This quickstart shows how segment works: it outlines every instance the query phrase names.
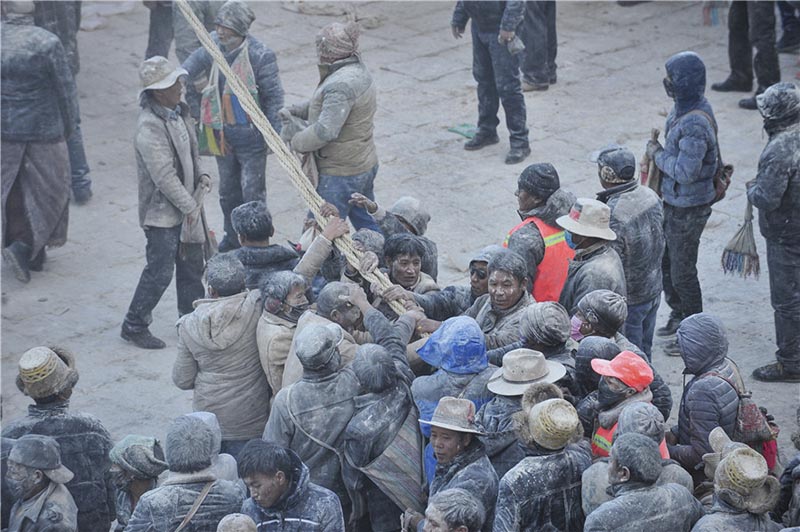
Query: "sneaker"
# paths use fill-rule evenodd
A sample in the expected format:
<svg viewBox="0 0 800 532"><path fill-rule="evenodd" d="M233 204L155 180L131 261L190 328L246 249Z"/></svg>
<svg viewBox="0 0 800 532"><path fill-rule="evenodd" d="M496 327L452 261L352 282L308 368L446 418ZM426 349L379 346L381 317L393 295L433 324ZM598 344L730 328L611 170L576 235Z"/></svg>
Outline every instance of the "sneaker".
<svg viewBox="0 0 800 532"><path fill-rule="evenodd" d="M680 348L676 340L671 340L668 344L664 346L664 351L667 356L680 357L681 353Z"/></svg>
<svg viewBox="0 0 800 532"><path fill-rule="evenodd" d="M765 382L787 382L796 383L800 382L800 373L791 373L786 370L780 362L776 362L758 368L753 371L752 376L757 380Z"/></svg>
<svg viewBox="0 0 800 532"><path fill-rule="evenodd" d="M147 328L139 332L133 332L128 330L127 331L123 325L120 336L125 340L132 343L138 347L144 349L162 349L166 347L166 343L154 336L150 332Z"/></svg>
<svg viewBox="0 0 800 532"><path fill-rule="evenodd" d="M800 32L796 32L788 36L785 32L781 37L776 43L776 51L779 53L792 53L800 49Z"/></svg>
<svg viewBox="0 0 800 532"><path fill-rule="evenodd" d="M82 188L80 189L73 189L72 194L74 203L79 206L84 205L89 201L93 194L90 188Z"/></svg>
<svg viewBox="0 0 800 532"><path fill-rule="evenodd" d="M750 92L752 89L752 81L744 81L738 80L732 77L728 77L725 81L712 84L711 89L720 92Z"/></svg>
<svg viewBox="0 0 800 532"><path fill-rule="evenodd" d="M505 164L511 165L512 164L516 164L522 161L530 155L531 151L529 146L522 147L512 147L508 153L505 159Z"/></svg>
<svg viewBox="0 0 800 532"><path fill-rule="evenodd" d="M16 241L11 244L2 250L2 257L7 262L14 272L16 279L23 283L28 283L30 280L30 270L29 266L30 256L30 247L26 244L20 241Z"/></svg>
<svg viewBox="0 0 800 532"><path fill-rule="evenodd" d="M468 151L473 151L481 149L487 146L499 143L499 138L496 133L491 135L483 134L478 133L471 139L464 143L464 149Z"/></svg>
<svg viewBox="0 0 800 532"><path fill-rule="evenodd" d="M229 238L227 232L218 245L218 252L223 253L231 251L240 247L240 244L237 237L236 239Z"/></svg>
<svg viewBox="0 0 800 532"><path fill-rule="evenodd" d="M542 91L546 91L549 87L549 83L545 82L544 83L538 82L530 82L523 80L522 83L522 88L523 92Z"/></svg>
<svg viewBox="0 0 800 532"><path fill-rule="evenodd" d="M656 335L660 337L664 337L671 336L675 334L683 318L675 317L671 316L666 324L658 329L657 328Z"/></svg>

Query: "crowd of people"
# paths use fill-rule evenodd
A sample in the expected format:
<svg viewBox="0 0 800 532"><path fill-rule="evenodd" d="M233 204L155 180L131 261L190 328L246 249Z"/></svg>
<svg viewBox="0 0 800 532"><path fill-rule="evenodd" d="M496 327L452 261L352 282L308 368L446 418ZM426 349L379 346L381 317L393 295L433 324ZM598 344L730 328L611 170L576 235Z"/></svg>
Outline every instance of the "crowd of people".
<svg viewBox="0 0 800 532"><path fill-rule="evenodd" d="M134 430L116 443L97 418L69 409L81 357L58 345L33 347L19 358L17 388L33 400L26 417L3 424L2 528L14 532L182 531L186 532L319 531L637 531L800 530L800 453L784 467L777 453L777 427L728 353L727 331L719 318L705 311L696 267L700 238L714 203L724 194L716 120L706 96L706 67L698 54L686 50L666 59L664 89L675 104L667 118L663 144L651 139L645 154L662 176L657 190L641 185L635 157L629 148L611 143L593 154L598 174L596 198L577 197L563 186L553 163L539 162L524 167L517 180L516 205L520 219L502 243L476 250L469 263L469 285L439 285L437 244L425 235L432 217L420 199L407 196L384 208L372 193L379 162L373 138L377 88L359 53L357 23L330 23L316 37L320 82L307 102L286 106L275 53L249 31L256 15L244 1L189 3L270 124L298 156L324 202L318 219L308 218L298 246L274 244L275 222L266 203L266 142L209 52L192 39L176 6L151 1L151 38L140 71L140 112L134 141L138 171L139 221L147 239L146 264L121 328L122 338L145 350L167 346L149 331L153 311L175 275L179 317L172 380L177 389L193 391L192 411L173 420L163 441ZM76 202L86 201L88 167L74 162L82 142L69 49L57 36L20 18L11 22L2 3L4 258L23 282L45 261L44 246L64 244L70 185ZM754 99L769 138L747 192L766 237L778 360L754 370L753 379L800 383L800 89L771 78ZM471 151L497 142L498 106L503 104L510 136L509 165L530 156L523 90L544 90L556 83L555 10L552 2L458 2L450 24L457 39L471 20L479 115L477 132L463 147ZM201 170L200 155L216 157L225 233L216 250L205 221L204 200L213 180ZM671 340L666 350L689 376L679 402L652 364L655 335ZM347 262L334 244L348 233L361 259ZM667 324L655 329L662 291L671 310ZM174 34L180 67L165 58ZM389 288L369 281L376 271L389 278Z"/></svg>

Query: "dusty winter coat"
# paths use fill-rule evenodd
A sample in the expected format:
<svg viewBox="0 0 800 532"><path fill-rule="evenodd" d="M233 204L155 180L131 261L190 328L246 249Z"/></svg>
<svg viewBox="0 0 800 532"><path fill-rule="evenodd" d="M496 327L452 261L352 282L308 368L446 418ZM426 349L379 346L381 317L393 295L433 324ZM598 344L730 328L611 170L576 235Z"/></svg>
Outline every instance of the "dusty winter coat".
<svg viewBox="0 0 800 532"><path fill-rule="evenodd" d="M277 112L283 107L284 99L284 93L281 82L275 53L263 43L251 35L246 35L247 47L258 93L258 104L267 119L276 131L280 132L282 123ZM183 62L182 67L187 70L190 79L197 79L210 70L214 61L204 47L199 47ZM244 47L240 46L233 51L227 52L220 50L229 64L231 65ZM220 92L225 83L225 76L220 71ZM216 32L212 32L212 38L219 48L219 39Z"/></svg>
<svg viewBox="0 0 800 532"><path fill-rule="evenodd" d="M695 54L681 53L670 58L665 65L667 73L674 83L675 103L666 120L664 148L655 155L655 164L663 172L661 188L662 196L667 204L677 207L690 207L708 204L713 200L715 193L713 178L717 168L718 149L713 126L703 114L691 113L694 109L703 111L715 120L711 106L704 96L706 78L704 64Z"/></svg>
<svg viewBox="0 0 800 532"><path fill-rule="evenodd" d="M584 532L689 532L694 524L703 514L703 507L685 487L676 484L656 485L645 485L633 482L628 482L611 489L615 491L614 499L603 504L586 517Z"/></svg>
<svg viewBox="0 0 800 532"><path fill-rule="evenodd" d="M571 444L560 450L547 450L538 446L534 448L520 444L526 457L505 475L500 482L493 532L514 532L550 530L569 532L581 532L585 517L581 507L581 475L591 464L592 458L587 446Z"/></svg>
<svg viewBox="0 0 800 532"><path fill-rule="evenodd" d="M18 142L50 142L65 139L70 136L78 121L78 105L76 85L64 49L57 36L42 28L12 24L4 22L0 26L0 67L3 82L0 91L0 111L1 121L0 130L3 141Z"/></svg>
<svg viewBox="0 0 800 532"><path fill-rule="evenodd" d="M519 324L527 306L533 303L533 299L526 290L517 303L507 310L495 310L492 305L489 294L485 294L476 299L470 308L462 314L476 319L485 335L486 349L492 349L512 343L519 340Z"/></svg>
<svg viewBox="0 0 800 532"><path fill-rule="evenodd" d="M521 396L511 397L497 395L481 407L475 417L475 423L484 434L478 438L483 442L487 455L500 479L524 457L523 451L517 444L517 437L513 415L521 410Z"/></svg>
<svg viewBox="0 0 800 532"><path fill-rule="evenodd" d="M367 172L379 163L373 137L374 119L376 108L376 88L369 70L356 56L333 62L329 67L330 71L322 80L309 101L300 106L299 117L309 121L309 126L295 135L291 141L292 148L301 153L314 152L319 174L337 176L352 176Z"/></svg>
<svg viewBox="0 0 800 532"><path fill-rule="evenodd" d="M437 464L435 474L430 487L430 496L447 489L460 488L466 490L481 502L486 512L486 520L482 529L485 532L491 531L494 518L494 511L498 493L498 478L486 454L482 443L478 439L473 439L469 446L457 456L448 464ZM423 521L417 530L422 530Z"/></svg>
<svg viewBox="0 0 800 532"><path fill-rule="evenodd" d="M47 488L27 501L16 500L10 511L11 518L8 529L12 532L77 532L77 509L71 495L64 485L51 482Z"/></svg>
<svg viewBox="0 0 800 532"><path fill-rule="evenodd" d="M708 434L716 427L722 427L729 437L733 435L733 431L738 412L739 399L737 391L724 379L728 379L743 391L744 385L735 364L726 357L728 343L723 330L710 322L703 325L703 330L692 335L702 339L702 343L685 343L682 347L684 363L686 367L684 373L695 375L686 385L683 391L678 416L678 424L670 430L677 436L678 444L669 446L670 456L691 471L702 464L702 454L713 452L708 441ZM681 327L683 331L694 324L683 323ZM708 375L715 372L721 376Z"/></svg>
<svg viewBox="0 0 800 532"><path fill-rule="evenodd" d="M536 224L528 223L513 233L508 240L508 249L517 253L524 258L527 264L539 265L544 258L545 248L544 240ZM531 217L537 217L550 226L558 228L556 221L558 217L567 215L575 201L575 195L563 189L559 188L548 198L545 204L525 212L517 212L522 220ZM534 273L536 269L531 270L529 266L529 272Z"/></svg>
<svg viewBox="0 0 800 532"><path fill-rule="evenodd" d="M439 321L443 321L447 319L464 313L475 302L475 298L473 294L470 286L466 285L460 286L450 286L446 287L440 291L423 294L415 294L414 298L417 303L423 310L428 318Z"/></svg>
<svg viewBox="0 0 800 532"><path fill-rule="evenodd" d="M359 345L372 341L369 335L360 331L355 331L352 334L343 330L343 339L338 348L341 355L341 368L350 363L355 357L355 353ZM301 363L295 352L295 343L293 338L284 368L282 387L284 388L300 380L303 375L303 368ZM322 316L312 311L307 311L298 320L294 335L296 337L305 328L312 324L323 325L329 324L333 322Z"/></svg>
<svg viewBox="0 0 800 532"><path fill-rule="evenodd" d="M136 506L124 532L172 532L177 528L191 508L202 490L208 482L213 482L212 488L188 525L184 528L184 532L215 532L219 521L226 515L239 512L242 506L243 496L239 487L233 482L218 479L207 469L192 473L177 473L171 472L169 477L161 486L142 495Z"/></svg>
<svg viewBox="0 0 800 532"><path fill-rule="evenodd" d="M273 507L264 509L251 498L246 499L242 505L241 512L251 517L259 530L282 532L341 532L345 530L342 509L339 500L333 492L310 481L308 468L291 449L289 453L296 465L294 469L299 472L299 477Z"/></svg>
<svg viewBox="0 0 800 532"><path fill-rule="evenodd" d="M470 18L481 32L497 32L501 29L508 31L515 31L523 20L525 11L524 3L520 1L498 1L494 0L488 1L460 0L456 5L452 19L451 25L464 29Z"/></svg>
<svg viewBox="0 0 800 532"><path fill-rule="evenodd" d="M262 283L269 274L279 271L292 270L297 264L300 258L294 250L275 244L264 247L243 246L230 252L235 257L241 261L245 268L245 284L248 289L259 289Z"/></svg>
<svg viewBox="0 0 800 532"><path fill-rule="evenodd" d="M185 104L180 104L180 115L153 102L143 94L143 106L140 111L134 143L136 155L138 178L139 220L141 226L164 227L174 227L181 224L185 216L197 208L197 204L192 196L201 174L198 148L194 123ZM192 160L186 160L180 147L188 140L190 146ZM188 139L182 135L184 130L188 133ZM184 125L180 125L178 121L182 121Z"/></svg>
<svg viewBox="0 0 800 532"><path fill-rule="evenodd" d="M614 499L607 491L610 486L608 476L609 458L598 459L582 474L581 502L584 514L588 515L604 503ZM662 471L655 484L659 486L670 483L681 485L692 493L694 488L692 477L683 467L673 460L667 459L662 462Z"/></svg>
<svg viewBox="0 0 800 532"><path fill-rule="evenodd" d="M58 37L64 49L72 73L76 76L80 68L79 53L77 43L77 34L80 29L82 1L76 0L55 2L39 1L34 2L34 21L35 25L53 33Z"/></svg>
<svg viewBox="0 0 800 532"><path fill-rule="evenodd" d="M622 262L626 281L627 301L628 305L636 305L650 301L659 296L662 289L661 260L664 251L663 212L661 201L654 191L646 187L639 186L635 181L605 190L597 195L598 199L608 204L611 211L610 227L617 234L617 239L609 244L617 252Z"/></svg>
<svg viewBox="0 0 800 532"><path fill-rule="evenodd" d="M272 411L263 433L263 439L292 449L309 468L313 482L331 490L343 501L349 500L341 475L340 462L337 454L315 442L309 435L335 449L341 449L344 430L355 412L354 399L359 394L360 384L350 366L333 371L304 372L301 380L291 385L285 385L273 400Z"/></svg>
<svg viewBox="0 0 800 532"><path fill-rule="evenodd" d="M88 414L80 413L71 413L67 410L70 404L66 401L42 405L30 405L27 417L7 423L2 432L2 437L17 439L27 434L38 434L52 437L60 444L62 464L74 473L74 478L66 485L72 495L78 510L78 532L93 532L99 530L108 530L115 517L115 489L109 473L110 465L109 452L113 445L109 434L98 419Z"/></svg>
<svg viewBox="0 0 800 532"><path fill-rule="evenodd" d="M611 247L609 242L601 241L585 249L577 250L574 258L570 261L567 278L558 301L567 311L570 315L574 315L577 310L577 305L583 296L595 290L607 289L626 297L626 284L623 265L617 252Z"/></svg>
<svg viewBox="0 0 800 532"><path fill-rule="evenodd" d="M195 411L208 411L217 415L224 440L247 440L261 436L269 411L270 389L261 367L256 337L256 330L260 315L260 293L256 291L247 291L233 296L195 301L195 310L178 321L178 352L173 369L173 382L181 389L193 389L193 407Z"/></svg>
<svg viewBox="0 0 800 532"><path fill-rule="evenodd" d="M714 502L708 513L699 520L690 531L695 532L726 532L737 531L760 532L777 532L783 529L782 525L771 520L767 514L754 514L733 507L715 497Z"/></svg>
<svg viewBox="0 0 800 532"><path fill-rule="evenodd" d="M759 226L761 233L765 238L778 243L797 244L800 240L800 124L795 122L770 134L770 139L760 156L755 184L747 190L747 196L751 203L759 209Z"/></svg>

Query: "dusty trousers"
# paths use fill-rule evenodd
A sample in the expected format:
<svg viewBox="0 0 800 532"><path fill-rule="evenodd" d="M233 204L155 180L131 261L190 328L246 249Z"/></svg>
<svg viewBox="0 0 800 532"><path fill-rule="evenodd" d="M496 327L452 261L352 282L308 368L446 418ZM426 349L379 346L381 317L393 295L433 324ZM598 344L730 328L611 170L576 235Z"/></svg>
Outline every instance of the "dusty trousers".
<svg viewBox="0 0 800 532"><path fill-rule="evenodd" d="M690 207L675 207L664 202L664 227L665 247L662 263L662 282L666 301L671 309L671 317L681 319L703 311L701 287L698 279L697 264L700 237L711 213L711 204Z"/></svg>
<svg viewBox="0 0 800 532"><path fill-rule="evenodd" d="M780 81L780 71L776 43L774 1L748 2L738 0L731 3L728 18L728 52L732 78L746 82L752 82L754 71L758 87L764 89Z"/></svg>
<svg viewBox="0 0 800 532"><path fill-rule="evenodd" d="M525 15L523 23L521 36L526 48L523 54L521 69L524 81L534 83L548 84L556 81L556 71L557 67L555 60L557 53L556 13L556 4L554 0L545 0L541 1L525 1Z"/></svg>
<svg viewBox="0 0 800 532"><path fill-rule="evenodd" d="M777 347L776 358L789 373L800 373L800 243L786 245L767 239L767 257L769 276L771 304L773 308Z"/></svg>

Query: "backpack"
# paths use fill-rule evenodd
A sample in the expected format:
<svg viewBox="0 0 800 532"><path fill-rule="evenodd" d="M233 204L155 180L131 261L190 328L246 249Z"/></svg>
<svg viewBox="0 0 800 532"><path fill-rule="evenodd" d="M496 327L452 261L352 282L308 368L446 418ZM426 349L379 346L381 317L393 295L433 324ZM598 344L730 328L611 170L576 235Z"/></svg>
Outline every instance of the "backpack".
<svg viewBox="0 0 800 532"><path fill-rule="evenodd" d="M724 198L731 183L731 179L734 171L734 166L731 164L725 164L722 159L718 136L717 124L708 113L699 109L695 109L686 114L696 114L704 116L712 126L714 132L717 149L717 168L713 177L713 181L715 192L715 196L711 204L718 202Z"/></svg>

